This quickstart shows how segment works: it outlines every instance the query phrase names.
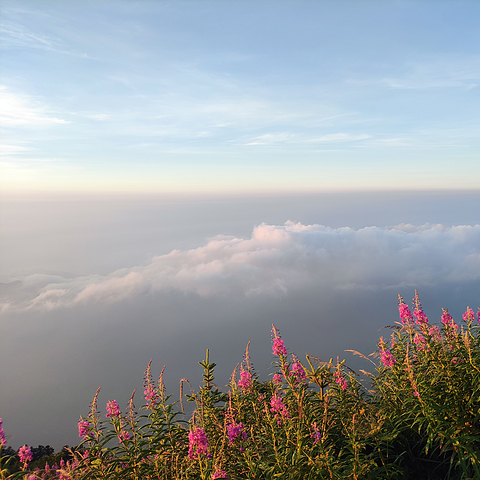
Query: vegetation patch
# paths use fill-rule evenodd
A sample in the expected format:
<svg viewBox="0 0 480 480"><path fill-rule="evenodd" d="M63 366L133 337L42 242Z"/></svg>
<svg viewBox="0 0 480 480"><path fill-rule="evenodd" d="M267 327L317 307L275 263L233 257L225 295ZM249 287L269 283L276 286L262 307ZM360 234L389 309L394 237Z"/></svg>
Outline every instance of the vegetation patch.
<svg viewBox="0 0 480 480"><path fill-rule="evenodd" d="M352 351L372 363L372 372L355 372L338 359L325 362L309 354L304 361L289 353L276 327L272 325L272 349L275 372L270 380L261 382L253 367L247 346L243 360L234 370L226 393L214 384L214 363L210 363L209 352L200 364L203 369L203 386L196 392L185 378L180 381L180 402L174 402L166 392L163 380L164 367L157 381L153 379L150 361L144 376L144 405L137 411L134 391L124 412L115 400L108 401L104 418L98 410L99 388L92 401L88 415L81 417L78 426L82 443L73 449L55 454L45 446L43 453L24 445L17 452L9 448L0 422L1 479L170 479L299 479L480 479L480 313L467 308L460 326L445 309L438 325L429 323L416 291L412 310L399 295L400 321L388 327L392 335L380 339L377 352L368 356ZM184 412L184 399L195 403L195 410L189 419Z"/></svg>

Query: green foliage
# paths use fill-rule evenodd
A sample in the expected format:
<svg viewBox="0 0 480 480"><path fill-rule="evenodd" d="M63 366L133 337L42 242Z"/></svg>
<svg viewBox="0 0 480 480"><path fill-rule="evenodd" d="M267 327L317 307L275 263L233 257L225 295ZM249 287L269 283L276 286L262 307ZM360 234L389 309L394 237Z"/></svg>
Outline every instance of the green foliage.
<svg viewBox="0 0 480 480"><path fill-rule="evenodd" d="M235 369L225 394L214 383L215 363L210 363L209 350L200 365L203 369L203 385L185 397L195 404L195 410L188 421L183 412L183 385L189 381L182 379L180 405L165 393L162 371L157 382L153 382L149 363L145 376L144 395L146 403L140 415L135 411L134 392L123 414L112 401L107 405L108 421L104 421L97 410L99 389L93 398L88 416L81 420L83 443L62 470L63 479L216 479L279 479L302 480L325 479L455 479L480 479L480 336L479 315L468 308L460 328L445 310L440 328L429 323L415 294L413 315L401 298L399 306L401 321L390 327L393 332L389 340L380 339L378 352L372 355L381 358L378 366L369 358L354 352L375 364L376 374L366 372L360 377L339 360L324 362L309 354L303 364L293 355L288 354L277 329L273 326L273 345L275 374L271 380L260 382L253 369L247 348L243 362ZM40 471L35 478L52 478L49 473Z"/></svg>

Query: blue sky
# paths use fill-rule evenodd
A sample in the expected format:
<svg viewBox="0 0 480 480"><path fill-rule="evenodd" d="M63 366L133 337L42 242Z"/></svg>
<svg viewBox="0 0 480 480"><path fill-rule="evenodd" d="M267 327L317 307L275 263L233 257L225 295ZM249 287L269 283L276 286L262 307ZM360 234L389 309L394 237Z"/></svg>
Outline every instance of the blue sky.
<svg viewBox="0 0 480 480"><path fill-rule="evenodd" d="M248 1L134 2L51 2L3 1L1 9L1 164L0 189L9 193L42 192L219 192L297 192L343 190L413 189L478 189L480 185L479 87L480 83L480 5L476 2L346 2L252 2Z"/></svg>

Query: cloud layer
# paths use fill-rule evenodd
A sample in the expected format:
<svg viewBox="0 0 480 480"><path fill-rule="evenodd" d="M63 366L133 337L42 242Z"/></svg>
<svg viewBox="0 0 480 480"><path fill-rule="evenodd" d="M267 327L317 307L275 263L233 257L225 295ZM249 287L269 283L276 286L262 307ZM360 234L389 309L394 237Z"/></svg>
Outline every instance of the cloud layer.
<svg viewBox="0 0 480 480"><path fill-rule="evenodd" d="M174 250L168 254L154 257L148 265L118 270L108 275L93 275L70 278L53 275L30 275L5 285L1 307L3 311L48 310L98 302L113 303L140 295L174 291L203 297L218 296L283 296L302 289L364 289L373 290L422 286L480 280L480 225L468 225L449 227L427 224L420 226L405 224L389 227L368 227L356 230L351 228L332 228L320 225L304 225L288 221L282 226L261 224L254 229L250 238L219 236L212 238L203 246L186 251Z"/></svg>

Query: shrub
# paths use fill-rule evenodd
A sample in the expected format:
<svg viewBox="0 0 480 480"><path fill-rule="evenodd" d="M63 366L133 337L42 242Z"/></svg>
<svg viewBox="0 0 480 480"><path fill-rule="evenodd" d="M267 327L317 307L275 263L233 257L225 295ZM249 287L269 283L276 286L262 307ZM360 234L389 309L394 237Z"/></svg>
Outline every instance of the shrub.
<svg viewBox="0 0 480 480"><path fill-rule="evenodd" d="M180 402L172 402L163 382L164 367L157 382L153 380L150 360L144 376L144 405L138 414L134 403L135 390L123 413L115 399L107 402L105 419L101 418L98 408L99 388L93 398L88 415L79 421L79 433L84 441L72 454L74 458L55 470L45 469L27 475L24 462L23 478L106 479L303 479L445 479L480 478L480 409L479 386L480 363L479 314L467 307L460 327L445 309L439 325L429 324L416 291L412 312L399 295L400 322L388 327L393 331L389 339L380 338L377 352L371 355L379 359L378 365L370 358L353 351L375 365L375 374L362 371L361 378L340 360L324 362L308 354L304 363L288 351L276 327L272 325L272 349L275 371L271 380L261 382L253 368L247 347L243 360L234 370L226 394L214 384L215 364L210 362L208 349L203 363L203 384L199 391L184 395L183 388L189 381L181 379ZM196 405L192 416L187 421L183 403L184 397Z"/></svg>

